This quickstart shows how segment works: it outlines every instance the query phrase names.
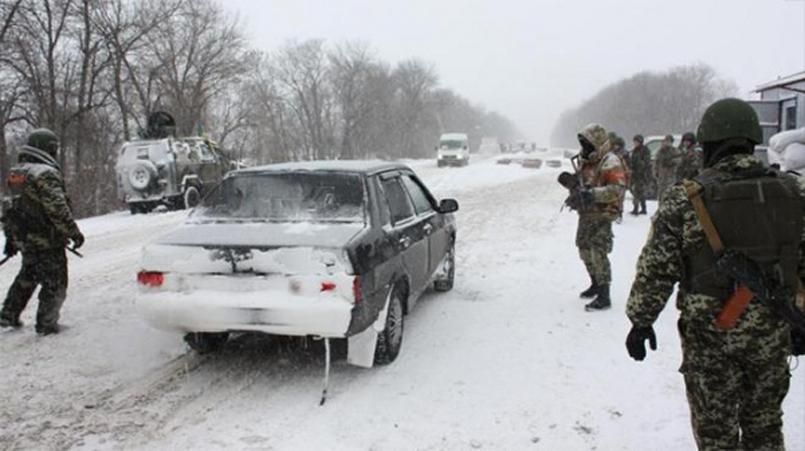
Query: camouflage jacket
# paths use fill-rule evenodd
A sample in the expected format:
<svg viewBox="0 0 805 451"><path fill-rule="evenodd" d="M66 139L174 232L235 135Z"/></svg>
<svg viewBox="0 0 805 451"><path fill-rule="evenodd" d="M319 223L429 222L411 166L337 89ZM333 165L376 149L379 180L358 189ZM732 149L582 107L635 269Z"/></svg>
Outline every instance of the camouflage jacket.
<svg viewBox="0 0 805 451"><path fill-rule="evenodd" d="M613 152L604 150L602 157L589 160L582 165L581 170L584 185L592 189L594 204L592 208L580 211L580 215L591 217L602 217L613 221L619 217L627 181L627 171L621 158Z"/></svg>
<svg viewBox="0 0 805 451"><path fill-rule="evenodd" d="M65 247L69 238L73 238L80 234L78 227L73 218L71 206L61 172L56 168L47 164L25 162L14 166L10 171L8 180L9 190L12 196L5 208L3 222L6 239L11 239L17 247L23 251L39 251Z"/></svg>
<svg viewBox="0 0 805 451"><path fill-rule="evenodd" d="M688 150L680 149L681 156L677 170L677 180L692 179L700 173L703 167L703 152L701 148L694 147Z"/></svg>
<svg viewBox="0 0 805 451"><path fill-rule="evenodd" d="M686 258L692 255L703 246L709 245L684 186L677 184L668 190L654 218L651 231L638 261L636 276L627 305L627 315L634 325L641 327L651 326L662 311L676 284L683 281ZM696 293L687 293L680 287L677 296L677 304L682 321L706 329L716 331L714 321L723 306L723 300ZM770 337L770 330L781 330L787 327L785 322L771 311L764 303L752 301L735 328L728 333L738 337ZM735 155L723 159L711 168L704 170L731 173L755 168L763 164L751 155ZM799 278L805 277L805 250L800 249ZM800 191L805 197L805 184ZM746 219L751 221L751 214Z"/></svg>
<svg viewBox="0 0 805 451"><path fill-rule="evenodd" d="M677 168L680 162L681 156L681 152L676 148L672 146L663 146L658 152L655 163L655 177L662 180L675 179Z"/></svg>
<svg viewBox="0 0 805 451"><path fill-rule="evenodd" d="M649 183L652 177L651 170L651 154L647 147L643 146L640 146L633 149L630 156L630 166L632 173L632 180L633 184L645 184Z"/></svg>

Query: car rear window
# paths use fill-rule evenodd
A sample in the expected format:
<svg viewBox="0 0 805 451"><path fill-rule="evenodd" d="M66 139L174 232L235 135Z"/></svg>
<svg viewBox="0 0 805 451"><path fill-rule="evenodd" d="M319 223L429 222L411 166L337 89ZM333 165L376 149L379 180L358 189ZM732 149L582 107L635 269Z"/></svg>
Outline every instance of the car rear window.
<svg viewBox="0 0 805 451"><path fill-rule="evenodd" d="M365 222L365 192L362 178L356 174L334 173L291 172L287 173L250 174L238 175L225 179L202 203L193 214L196 219L289 221L336 222Z"/></svg>

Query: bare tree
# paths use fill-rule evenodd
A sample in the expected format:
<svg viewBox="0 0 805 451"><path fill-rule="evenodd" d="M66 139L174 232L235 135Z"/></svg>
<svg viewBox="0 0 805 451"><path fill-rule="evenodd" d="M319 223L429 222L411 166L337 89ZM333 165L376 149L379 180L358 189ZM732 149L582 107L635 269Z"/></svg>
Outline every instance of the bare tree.
<svg viewBox="0 0 805 451"><path fill-rule="evenodd" d="M397 132L398 156L422 156L426 148L430 147L424 138L423 131L429 92L436 86L437 78L433 67L417 60L408 60L399 63L393 74L397 90L398 122L399 126Z"/></svg>
<svg viewBox="0 0 805 451"><path fill-rule="evenodd" d="M148 37L163 20L177 12L185 0L107 0L100 3L94 13L94 21L103 39L111 59L110 79L114 98L119 110L124 139L129 141L132 137L130 122L133 121L144 128L144 119L151 111L155 98L155 86L160 63L153 58L149 59L144 50Z"/></svg>
<svg viewBox="0 0 805 451"><path fill-rule="evenodd" d="M327 78L327 61L322 40L311 40L300 43L289 43L280 52L275 64L275 71L281 93L287 100L303 132L302 136L303 154L299 156L305 159L319 159L332 150L333 136L331 126L332 101Z"/></svg>
<svg viewBox="0 0 805 451"><path fill-rule="evenodd" d="M588 123L598 122L624 136L631 136L638 133L650 135L662 135L670 133L682 133L695 130L706 107L716 99L734 94L737 90L735 83L721 79L711 67L701 64L676 67L662 73L643 72L608 86L579 107L568 111L561 115L554 129L551 140L554 145L576 146L575 137L579 129Z"/></svg>
<svg viewBox="0 0 805 451"><path fill-rule="evenodd" d="M176 119L178 132L184 134L194 133L205 126L205 115L212 99L224 93L232 82L236 81L243 71L246 43L241 34L238 22L225 14L219 5L211 0L196 0L182 4L176 13L162 21L148 37L148 47L158 64L154 71L164 94L163 105L172 112Z"/></svg>

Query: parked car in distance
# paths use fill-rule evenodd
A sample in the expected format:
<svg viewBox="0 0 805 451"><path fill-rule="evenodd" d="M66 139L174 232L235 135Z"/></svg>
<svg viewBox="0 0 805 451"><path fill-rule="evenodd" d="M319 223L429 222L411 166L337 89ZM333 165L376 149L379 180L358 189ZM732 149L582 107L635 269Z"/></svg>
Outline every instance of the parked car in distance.
<svg viewBox="0 0 805 451"><path fill-rule="evenodd" d="M220 349L232 332L261 332L266 334L348 339L348 362L364 367L394 361L402 346L404 317L428 288L448 292L454 284L456 227L453 215L459 204L451 198L438 202L419 178L406 165L377 162L316 162L281 164L234 171L194 210L184 225L144 248L139 280L138 309L148 322L161 329L184 333L189 346L202 353Z"/></svg>
<svg viewBox="0 0 805 451"><path fill-rule="evenodd" d="M467 135L463 133L449 133L441 135L439 144L436 148L437 154L437 167L450 166L467 166L470 161L470 157L469 140Z"/></svg>

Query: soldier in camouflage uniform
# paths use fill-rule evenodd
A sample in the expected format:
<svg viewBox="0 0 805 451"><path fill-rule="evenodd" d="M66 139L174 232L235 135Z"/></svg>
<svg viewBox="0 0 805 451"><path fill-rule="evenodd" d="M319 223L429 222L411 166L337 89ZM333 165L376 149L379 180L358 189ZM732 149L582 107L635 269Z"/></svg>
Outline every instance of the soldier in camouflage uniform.
<svg viewBox="0 0 805 451"><path fill-rule="evenodd" d="M787 360L791 344L789 326L765 302L753 299L739 317L737 324L726 329L716 320L735 292L736 283L717 269L715 263L718 258L693 206L694 197L701 199L715 226L727 250L738 250L778 273L786 289L793 296L799 279L805 276L805 260L803 250L802 189L791 177L771 171L752 155L755 146L763 140L756 113L747 103L737 99L725 99L714 104L706 111L697 134L704 147L704 170L695 183L677 184L667 191L654 219L652 230L638 262L638 270L627 306L627 314L633 325L626 342L629 353L636 361L646 357L645 340L656 350L656 338L652 327L676 284L680 284L676 305L681 312L678 327L682 342L683 362L680 370L685 380L694 434L699 448L703 450L784 450L781 404L788 391L790 374ZM730 195L738 185L754 193L761 191L762 203L751 197Z"/></svg>
<svg viewBox="0 0 805 451"><path fill-rule="evenodd" d="M703 167L703 156L702 151L697 145L695 134L691 132L683 134L682 142L680 148L681 156L679 165L677 171L677 180L692 179L697 176Z"/></svg>
<svg viewBox="0 0 805 451"><path fill-rule="evenodd" d="M19 164L12 168L8 177L8 187L12 197L4 212L3 222L6 241L4 252L8 256L13 256L19 251L22 255L21 269L9 290L0 315L0 326L18 328L22 326L20 316L37 287L41 287L35 328L38 334L47 335L59 332L59 313L66 296L68 277L65 248L71 240L75 249L83 245L84 239L73 218L61 171L56 161L59 144L57 136L48 129L36 129L30 135L26 144L20 151Z"/></svg>
<svg viewBox="0 0 805 451"><path fill-rule="evenodd" d="M581 298L595 298L584 307L588 311L608 309L611 305L610 294L611 270L608 254L612 252L613 242L612 222L620 217L622 201L626 184L626 174L621 159L613 153L605 129L599 125L593 123L579 133L578 138L582 148L580 174L583 181L583 188L574 194L580 198L579 219L576 241L580 256L585 265L591 280L591 286L581 294Z"/></svg>
<svg viewBox="0 0 805 451"><path fill-rule="evenodd" d="M632 215L647 214L646 203L646 194L652 182L651 158L651 154L648 148L644 146L644 139L642 135L636 135L633 140L634 146L630 156L630 167L631 171L630 186L633 198L633 206Z"/></svg>
<svg viewBox="0 0 805 451"><path fill-rule="evenodd" d="M655 163L654 174L657 181L658 197L661 202L665 191L677 182L677 168L680 162L681 156L681 152L673 145L674 139L672 135L667 135L664 140L662 146L657 155Z"/></svg>

